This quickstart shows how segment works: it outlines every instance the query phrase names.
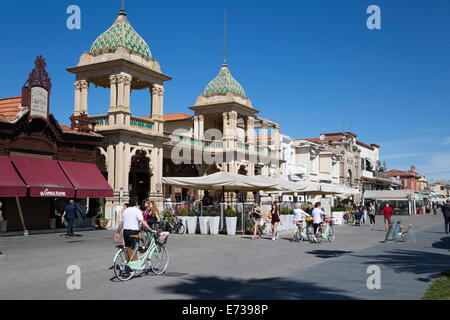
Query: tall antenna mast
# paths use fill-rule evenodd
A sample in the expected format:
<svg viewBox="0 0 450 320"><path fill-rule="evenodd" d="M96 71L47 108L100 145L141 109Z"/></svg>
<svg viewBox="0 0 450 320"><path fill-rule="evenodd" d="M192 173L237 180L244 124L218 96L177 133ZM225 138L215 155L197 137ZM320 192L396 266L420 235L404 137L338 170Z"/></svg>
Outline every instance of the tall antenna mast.
<svg viewBox="0 0 450 320"><path fill-rule="evenodd" d="M224 63L228 62L227 61L227 12L225 8L224 17Z"/></svg>

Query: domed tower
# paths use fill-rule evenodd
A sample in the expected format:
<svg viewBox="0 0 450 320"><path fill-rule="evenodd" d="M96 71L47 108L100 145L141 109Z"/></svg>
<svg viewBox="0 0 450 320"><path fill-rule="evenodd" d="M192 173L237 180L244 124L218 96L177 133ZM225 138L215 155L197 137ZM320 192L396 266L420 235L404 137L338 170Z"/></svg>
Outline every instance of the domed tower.
<svg viewBox="0 0 450 320"><path fill-rule="evenodd" d="M135 31L128 19L125 10L120 10L119 15L112 26L97 38L92 45L90 51L83 54L77 66L67 70L76 75L75 88L75 100L74 111L75 117L83 113L88 114L88 91L91 83L97 87L110 88L110 103L108 113L108 124L129 125L131 113L130 102L131 91L149 89L152 101L150 117L155 123L155 130L162 134L164 82L172 79L162 73L160 65L153 57L147 42Z"/></svg>
<svg viewBox="0 0 450 320"><path fill-rule="evenodd" d="M89 117L89 121L95 123L95 132L105 136L103 147L99 149L100 157L104 157L104 165L107 169L109 183L115 191L113 199L108 199L106 206L112 208L124 203L131 197L137 197L139 201L149 198L154 201L162 208L162 184L163 146L169 139L164 136L163 100L164 94L164 82L172 79L162 73L160 65L154 58L148 44L134 29L128 19L125 10L120 10L119 15L111 27L99 36L93 43L89 51L82 55L77 66L67 70L76 75L75 88L74 119ZM102 115L89 115L88 104L88 92L90 84L110 90L109 108ZM131 110L131 90L148 90L151 100L148 117L133 117ZM111 218L112 213L107 211L106 216Z"/></svg>

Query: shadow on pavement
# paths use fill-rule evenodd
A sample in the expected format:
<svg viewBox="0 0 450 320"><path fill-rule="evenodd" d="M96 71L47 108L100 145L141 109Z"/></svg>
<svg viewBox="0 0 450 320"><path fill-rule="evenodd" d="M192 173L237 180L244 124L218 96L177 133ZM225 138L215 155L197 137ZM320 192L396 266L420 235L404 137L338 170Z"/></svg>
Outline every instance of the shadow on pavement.
<svg viewBox="0 0 450 320"><path fill-rule="evenodd" d="M450 237L443 237L445 238L441 238L439 242L434 243L432 246L433 248L444 249L450 250Z"/></svg>
<svg viewBox="0 0 450 320"><path fill-rule="evenodd" d="M353 256L371 260L364 263L368 265L374 265L381 264L393 269L397 272L406 272L421 275L431 274L434 276L438 276L445 270L449 270L450 260L450 255L431 252L404 250L392 250L391 252L384 254L369 256L351 255Z"/></svg>
<svg viewBox="0 0 450 320"><path fill-rule="evenodd" d="M352 298L343 294L336 289L317 286L308 282L293 281L277 278L245 280L238 279L222 278L211 276L199 276L189 279L185 279L180 283L159 287L157 290L168 294L185 295L187 300L283 300L348 300Z"/></svg>
<svg viewBox="0 0 450 320"><path fill-rule="evenodd" d="M307 252L305 253L309 254L314 255L319 258L326 259L332 258L336 258L340 256L353 253L353 251L348 251L330 250L316 250Z"/></svg>

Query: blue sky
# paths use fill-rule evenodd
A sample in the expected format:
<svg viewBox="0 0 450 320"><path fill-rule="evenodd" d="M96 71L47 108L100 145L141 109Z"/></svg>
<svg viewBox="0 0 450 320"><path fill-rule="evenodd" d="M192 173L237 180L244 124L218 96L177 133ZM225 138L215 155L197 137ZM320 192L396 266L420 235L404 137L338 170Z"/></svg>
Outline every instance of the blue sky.
<svg viewBox="0 0 450 320"><path fill-rule="evenodd" d="M227 8L229 19L229 65L234 76L243 86L262 116L281 123L283 133L296 138L316 137L322 133L346 130L356 133L363 142L381 144L382 160L386 160L389 168L406 169L411 165L432 179L450 179L450 17L450 1L446 0L370 0L309 0L287 1L242 0L216 1L149 1L127 0L126 7L130 21L139 34L147 41L154 56L160 63L164 73L174 78L166 86L165 113L186 112L206 86L218 73L223 59L223 13ZM71 1L41 1L2 2L1 57L0 97L16 96L32 68L35 56L41 54L46 57L53 84L51 111L63 124L73 112L73 76L64 69L76 65L82 52L89 50L95 39L113 23L121 6L121 0ZM90 91L90 114L105 114L109 103L108 92L101 88ZM81 30L68 30L66 26L66 9L71 4L80 5L82 16ZM366 8L374 4L382 9L382 30L368 30ZM135 92L132 98L132 112L137 115L148 115L149 99L144 92Z"/></svg>

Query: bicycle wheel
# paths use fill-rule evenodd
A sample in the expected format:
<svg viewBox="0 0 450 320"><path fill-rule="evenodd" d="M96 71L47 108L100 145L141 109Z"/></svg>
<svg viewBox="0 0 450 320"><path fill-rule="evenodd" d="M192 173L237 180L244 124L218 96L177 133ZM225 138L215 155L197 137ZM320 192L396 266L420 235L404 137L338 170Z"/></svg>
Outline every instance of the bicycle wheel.
<svg viewBox="0 0 450 320"><path fill-rule="evenodd" d="M335 232L334 230L330 225L329 230L328 239L331 243L335 241Z"/></svg>
<svg viewBox="0 0 450 320"><path fill-rule="evenodd" d="M153 272L158 275L161 275L165 273L167 269L169 262L169 255L165 247L160 246L156 246L156 247L151 254L150 259L150 265Z"/></svg>
<svg viewBox="0 0 450 320"><path fill-rule="evenodd" d="M114 260L114 272L116 276L119 280L123 282L128 281L134 276L136 272L127 265L128 261L126 251L122 248L116 255L115 259Z"/></svg>
<svg viewBox="0 0 450 320"><path fill-rule="evenodd" d="M312 226L308 226L306 230L306 234L308 239L310 242L314 242L315 235L314 234L314 228Z"/></svg>
<svg viewBox="0 0 450 320"><path fill-rule="evenodd" d="M185 232L185 228L183 224L184 223L180 223L180 225L178 227L178 234L184 234Z"/></svg>

